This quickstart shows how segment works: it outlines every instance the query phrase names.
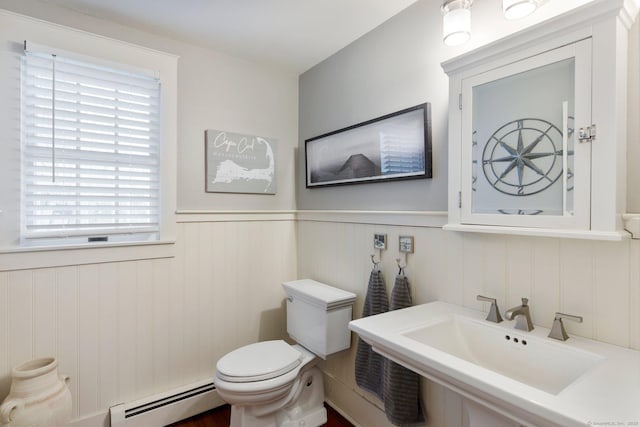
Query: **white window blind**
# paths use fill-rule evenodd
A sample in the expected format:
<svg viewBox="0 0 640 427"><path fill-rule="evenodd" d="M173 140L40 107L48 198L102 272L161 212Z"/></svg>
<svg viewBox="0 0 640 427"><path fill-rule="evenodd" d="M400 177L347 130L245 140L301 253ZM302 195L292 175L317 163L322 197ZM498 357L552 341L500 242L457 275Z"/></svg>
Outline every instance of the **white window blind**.
<svg viewBox="0 0 640 427"><path fill-rule="evenodd" d="M160 218L160 81L151 76L43 53L25 51L22 66L22 238L24 245L45 239L76 238L81 241L112 240L146 240L158 234Z"/></svg>

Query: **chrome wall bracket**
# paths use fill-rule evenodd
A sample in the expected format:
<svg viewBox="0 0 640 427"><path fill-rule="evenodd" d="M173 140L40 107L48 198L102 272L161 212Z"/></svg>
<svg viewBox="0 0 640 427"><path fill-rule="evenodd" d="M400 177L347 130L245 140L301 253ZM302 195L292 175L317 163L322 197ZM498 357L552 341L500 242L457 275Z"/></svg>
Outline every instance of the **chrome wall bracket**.
<svg viewBox="0 0 640 427"><path fill-rule="evenodd" d="M592 142L596 137L596 126L597 125L593 124L592 125L585 127L580 128L578 134L578 138L579 142L583 143L586 142Z"/></svg>

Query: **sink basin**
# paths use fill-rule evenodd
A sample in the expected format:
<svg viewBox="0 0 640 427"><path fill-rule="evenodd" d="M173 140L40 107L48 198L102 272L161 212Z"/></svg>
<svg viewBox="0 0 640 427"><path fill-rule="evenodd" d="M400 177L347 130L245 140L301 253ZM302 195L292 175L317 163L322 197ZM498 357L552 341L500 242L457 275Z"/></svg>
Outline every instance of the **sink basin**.
<svg viewBox="0 0 640 427"><path fill-rule="evenodd" d="M439 322L406 332L402 335L462 359L549 393L557 394L602 360L602 357L592 353L566 347L560 347L548 342L513 331L504 330L482 322L460 316L451 316Z"/></svg>
<svg viewBox="0 0 640 427"><path fill-rule="evenodd" d="M587 426L597 423L621 423L625 425L638 425L640 419L640 352L572 335L570 339L564 342L548 338L549 329L539 326L529 332L514 329L515 321L505 321L498 324L485 320L486 313L444 302L429 303L354 320L349 324L349 328L372 346L373 350L430 380L446 387L462 397L463 401L479 405L505 417L517 425L554 427ZM496 425L484 422L476 425Z"/></svg>

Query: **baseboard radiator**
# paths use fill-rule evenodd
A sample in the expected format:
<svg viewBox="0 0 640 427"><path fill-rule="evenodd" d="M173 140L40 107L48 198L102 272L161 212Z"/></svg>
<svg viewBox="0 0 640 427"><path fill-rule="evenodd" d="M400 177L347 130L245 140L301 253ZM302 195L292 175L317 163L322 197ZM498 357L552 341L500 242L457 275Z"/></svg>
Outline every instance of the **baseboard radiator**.
<svg viewBox="0 0 640 427"><path fill-rule="evenodd" d="M133 402L116 405L110 408L110 427L135 427L164 426L190 417L224 404L218 394L212 381L208 380L196 383L183 387Z"/></svg>

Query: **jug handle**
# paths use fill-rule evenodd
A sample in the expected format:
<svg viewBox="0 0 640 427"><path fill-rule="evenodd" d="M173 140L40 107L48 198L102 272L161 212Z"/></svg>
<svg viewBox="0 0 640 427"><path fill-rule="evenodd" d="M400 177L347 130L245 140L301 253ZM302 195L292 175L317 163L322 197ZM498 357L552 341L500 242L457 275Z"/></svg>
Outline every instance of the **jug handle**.
<svg viewBox="0 0 640 427"><path fill-rule="evenodd" d="M21 399L11 399L4 402L0 406L0 421L2 425L10 423L15 415L17 411L22 409L24 405L24 401Z"/></svg>

